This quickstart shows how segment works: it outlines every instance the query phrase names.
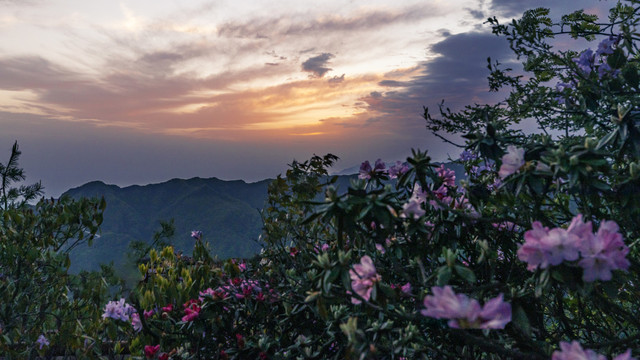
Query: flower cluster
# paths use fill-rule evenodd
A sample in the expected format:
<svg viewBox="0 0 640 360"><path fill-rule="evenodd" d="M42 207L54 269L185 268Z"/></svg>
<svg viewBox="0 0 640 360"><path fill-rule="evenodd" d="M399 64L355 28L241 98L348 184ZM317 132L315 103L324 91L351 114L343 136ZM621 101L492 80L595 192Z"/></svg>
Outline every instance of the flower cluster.
<svg viewBox="0 0 640 360"><path fill-rule="evenodd" d="M559 228L549 229L537 221L532 223L532 229L525 233L525 242L518 250L518 258L527 263L529 270L533 271L539 267L544 269L549 266L558 265L564 261L572 261L580 259L578 265L583 268L583 280L587 282L598 280L610 280L612 275L611 271L618 269L627 270L630 264L626 257L629 252L629 248L624 243L617 224L613 221L602 221L597 233L592 233L592 222L583 222L581 213L574 218L567 229Z"/></svg>
<svg viewBox="0 0 640 360"><path fill-rule="evenodd" d="M360 263L353 265L353 269L350 270L351 286L354 292L367 301L369 300L375 283L381 280L381 278L376 269L371 258L367 254L361 258ZM350 301L354 304L360 304L362 300L352 297Z"/></svg>
<svg viewBox="0 0 640 360"><path fill-rule="evenodd" d="M200 300L191 299L183 305L185 315L182 317L182 321L185 322L189 322L194 320L198 317L201 310L200 304Z"/></svg>
<svg viewBox="0 0 640 360"><path fill-rule="evenodd" d="M389 168L389 172L388 173L390 178L393 179L400 177L400 176L409 171L409 167L407 163L406 162L396 161L396 163Z"/></svg>
<svg viewBox="0 0 640 360"><path fill-rule="evenodd" d="M238 299L254 299L259 302L268 301L276 301L279 297L277 293L272 289L269 289L269 284L261 285L256 281L249 279L234 278L228 280L228 285L224 285L214 289L209 288L200 292L199 300L204 302L204 299L209 297L214 300L225 300L231 297Z"/></svg>
<svg viewBox="0 0 640 360"><path fill-rule="evenodd" d="M595 353L593 350L583 349L579 342L573 341L572 343L562 342L560 344L561 351L555 351L552 356L552 360L607 360L606 356ZM627 349L625 352L616 356L611 360L635 360L635 358L631 357L631 350Z"/></svg>
<svg viewBox="0 0 640 360"><path fill-rule="evenodd" d="M581 53L580 56L573 59L580 71L584 74L590 74L593 70L597 70L598 77L601 78L607 75L614 77L618 75L619 70L613 70L607 62L607 55L611 55L614 51L614 46L619 42L619 37L615 36L610 36L610 37L601 41L595 53L589 48Z"/></svg>
<svg viewBox="0 0 640 360"><path fill-rule="evenodd" d="M359 171L359 178L368 180L372 178L376 178L384 175L388 175L390 179L394 179L399 177L408 171L410 166L405 162L398 161L387 170L386 165L381 159L376 159L373 169L369 161L364 161L361 165Z"/></svg>
<svg viewBox="0 0 640 360"><path fill-rule="evenodd" d="M122 298L118 301L110 301L106 304L102 318L110 318L127 322L131 319L129 318L137 311L132 306L126 303L124 298Z"/></svg>
<svg viewBox="0 0 640 360"><path fill-rule="evenodd" d="M448 187L454 187L455 185L456 176L454 171L447 168L445 168L444 164L441 164L439 168L436 169L436 172L441 179L444 185Z"/></svg>
<svg viewBox="0 0 640 360"><path fill-rule="evenodd" d="M511 304L503 302L503 293L485 303L482 308L477 300L470 298L463 294L455 294L450 286L432 288L433 295L429 295L424 298L424 303L425 309L421 310L422 315L439 319L449 319L448 325L453 328L497 329L503 329L511 320Z"/></svg>
<svg viewBox="0 0 640 360"><path fill-rule="evenodd" d="M365 161L361 164L359 172L359 179L371 179L372 177L376 177L383 174L386 174L387 170L386 169L386 165L381 159L377 159L373 168L372 168L369 161Z"/></svg>

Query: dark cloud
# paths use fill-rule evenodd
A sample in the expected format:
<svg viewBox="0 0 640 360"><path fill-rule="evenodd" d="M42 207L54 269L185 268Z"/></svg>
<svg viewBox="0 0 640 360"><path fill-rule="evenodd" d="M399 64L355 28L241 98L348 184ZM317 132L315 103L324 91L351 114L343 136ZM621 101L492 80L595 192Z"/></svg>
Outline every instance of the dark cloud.
<svg viewBox="0 0 640 360"><path fill-rule="evenodd" d="M302 63L302 70L307 72L311 72L315 77L322 77L329 71L333 69L327 67L329 60L335 56L330 53L322 53L322 54L308 59Z"/></svg>
<svg viewBox="0 0 640 360"><path fill-rule="evenodd" d="M480 10L475 9L467 8L467 11L476 19L484 19L485 17L484 13Z"/></svg>
<svg viewBox="0 0 640 360"><path fill-rule="evenodd" d="M345 74L340 75L342 76L334 76L327 81L330 83L335 84L343 82L345 78Z"/></svg>
<svg viewBox="0 0 640 360"><path fill-rule="evenodd" d="M382 81L378 84L391 88L390 91L372 92L360 100L366 103L369 118L366 124L371 125L389 127L393 126L397 131L411 134L410 144L428 143L429 151L442 158L452 149L444 145L424 129L425 124L422 115L424 106L437 111L437 106L442 100L453 110L460 109L465 105L481 102L491 103L498 100L495 93L489 93L487 80L488 72L486 58L490 56L511 67L518 68L510 54L508 43L503 39L489 33L463 33L450 36L432 46L431 51L437 54L436 58L422 63L420 69L408 69L409 79L401 81L390 79ZM402 75L396 72L393 77Z"/></svg>
<svg viewBox="0 0 640 360"><path fill-rule="evenodd" d="M381 86L388 87L403 87L407 85L408 84L402 81L390 80L384 80L377 83Z"/></svg>

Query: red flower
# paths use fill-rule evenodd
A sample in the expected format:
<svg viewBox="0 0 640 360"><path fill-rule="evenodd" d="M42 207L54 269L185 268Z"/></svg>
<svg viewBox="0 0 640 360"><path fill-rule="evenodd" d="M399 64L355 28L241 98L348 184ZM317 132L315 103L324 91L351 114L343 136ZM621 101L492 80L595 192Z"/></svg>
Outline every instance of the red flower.
<svg viewBox="0 0 640 360"><path fill-rule="evenodd" d="M239 349L243 349L245 344L245 342L243 336L240 334L236 334L237 343L239 348Z"/></svg>
<svg viewBox="0 0 640 360"><path fill-rule="evenodd" d="M163 354L159 355L158 359L161 360L169 360L169 355L166 353L161 353Z"/></svg>
<svg viewBox="0 0 640 360"><path fill-rule="evenodd" d="M260 352L259 355L260 360L267 360L268 358L266 353L262 352Z"/></svg>
<svg viewBox="0 0 640 360"><path fill-rule="evenodd" d="M170 304L162 308L162 311L165 312L169 312L173 311L173 304Z"/></svg>
<svg viewBox="0 0 640 360"><path fill-rule="evenodd" d="M293 257L295 257L298 253L299 252L297 248L295 247L291 247L290 250L290 255Z"/></svg>
<svg viewBox="0 0 640 360"><path fill-rule="evenodd" d="M220 359L224 360L228 360L229 358L225 351L223 350L221 350L220 353Z"/></svg>
<svg viewBox="0 0 640 360"><path fill-rule="evenodd" d="M153 358L160 348L160 346L159 344L155 346L147 345L144 348L144 352L146 357L149 358Z"/></svg>

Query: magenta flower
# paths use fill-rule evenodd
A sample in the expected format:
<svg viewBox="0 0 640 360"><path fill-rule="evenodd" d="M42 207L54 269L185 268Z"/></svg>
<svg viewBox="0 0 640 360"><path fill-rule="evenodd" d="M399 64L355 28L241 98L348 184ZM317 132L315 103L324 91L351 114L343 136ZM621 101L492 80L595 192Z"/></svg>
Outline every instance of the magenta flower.
<svg viewBox="0 0 640 360"><path fill-rule="evenodd" d="M504 302L502 294L488 301L482 308L477 300L468 298L465 294L455 294L451 287L447 285L443 288L437 287L432 288L433 295L429 295L425 297L424 302L425 309L421 310L422 315L439 319L449 319L448 325L453 328L501 329L503 329L511 320L511 305Z"/></svg>
<svg viewBox="0 0 640 360"><path fill-rule="evenodd" d="M185 308L185 314L182 318L183 323L184 322L189 322L194 320L198 317L201 310L199 306L194 303L189 306Z"/></svg>
<svg viewBox="0 0 640 360"><path fill-rule="evenodd" d="M371 258L367 254L361 258L361 263L353 265L353 269L349 270L351 281L351 285L354 292L367 301L371 298L371 293L376 282L380 281L381 277L377 272ZM360 304L362 300L352 297L350 301L354 304Z"/></svg>
<svg viewBox="0 0 640 360"><path fill-rule="evenodd" d="M503 179L512 174L518 171L524 164L524 158L525 150L522 148L517 148L513 145L509 145L507 148L507 152L502 158L502 164L499 170L499 178Z"/></svg>
<svg viewBox="0 0 640 360"><path fill-rule="evenodd" d="M593 350L587 349L583 349L580 343L576 341L572 341L571 343L565 342L560 342L561 351L555 351L552 355L552 360L607 360L606 356L595 353ZM631 357L631 350L627 349L626 353L619 354L611 360L635 360L635 358Z"/></svg>
<svg viewBox="0 0 640 360"><path fill-rule="evenodd" d="M143 316L144 314L145 319L149 319L150 317L154 315L154 313L155 313L153 309L148 311L146 310L143 311Z"/></svg>

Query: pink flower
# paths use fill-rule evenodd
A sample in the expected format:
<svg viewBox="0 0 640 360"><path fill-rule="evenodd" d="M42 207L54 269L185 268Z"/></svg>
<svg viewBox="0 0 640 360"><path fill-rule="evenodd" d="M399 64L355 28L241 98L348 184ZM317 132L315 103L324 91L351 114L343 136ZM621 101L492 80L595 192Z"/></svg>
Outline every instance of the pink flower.
<svg viewBox="0 0 640 360"><path fill-rule="evenodd" d="M455 178L456 180L455 172L452 170L448 169L444 167L443 163L439 168L435 169L438 175L442 180L444 185L448 187L454 187L455 185Z"/></svg>
<svg viewBox="0 0 640 360"><path fill-rule="evenodd" d="M533 271L540 265L544 264L543 268L547 266L545 254L541 245L541 239L547 235L549 231L548 227L543 227L541 223L537 221L532 223L532 230L527 231L524 236L525 242L517 251L518 258L522 261L526 262L528 265L527 270Z"/></svg>
<svg viewBox="0 0 640 360"><path fill-rule="evenodd" d="M138 313L134 313L131 317L131 321L134 331L138 332L142 330L142 323L141 321Z"/></svg>
<svg viewBox="0 0 640 360"><path fill-rule="evenodd" d="M495 298L491 299L481 308L477 300L468 298L465 294L455 294L451 287L447 285L443 288L439 287L432 287L432 295L425 296L424 303L425 309L421 310L422 315L439 319L449 319L448 325L453 328L499 329L503 329L511 320L511 305L504 302L502 294Z"/></svg>
<svg viewBox="0 0 640 360"><path fill-rule="evenodd" d="M572 341L571 343L565 342L560 343L561 351L555 351L552 355L552 360L607 360L606 356L595 353L593 350L587 349L583 349L580 343L576 341ZM613 358L613 360L635 360L635 358L631 357L631 350L627 348L627 351Z"/></svg>
<svg viewBox="0 0 640 360"><path fill-rule="evenodd" d="M528 263L528 269L532 271L539 267L544 269L550 265L558 265L565 260L571 261L579 259L579 247L582 240L573 232L560 228L555 228L550 231L547 227L543 227L541 223L536 221L532 225L533 229L525 232L525 242L517 252L519 259Z"/></svg>
<svg viewBox="0 0 640 360"><path fill-rule="evenodd" d="M193 230L191 233L191 237L198 241L202 239L202 235L203 235L202 231L197 230Z"/></svg>
<svg viewBox="0 0 640 360"><path fill-rule="evenodd" d="M475 299L471 299L463 294L455 294L452 288L448 285L444 287L433 287L432 290L433 295L429 295L424 298L424 303L425 309L421 310L422 315L439 319L451 319L448 323L450 327L456 328L460 328L458 319L464 319L470 322L475 322L481 310L479 303Z"/></svg>
<svg viewBox="0 0 640 360"><path fill-rule="evenodd" d="M525 152L523 148L517 148L513 145L509 145L507 148L507 152L502 158L502 164L499 170L499 178L503 179L512 174L518 171L524 164L524 156Z"/></svg>
<svg viewBox="0 0 640 360"><path fill-rule="evenodd" d="M593 235L591 222L583 222L581 213L573 218L571 223L567 229L557 228L550 230L537 221L532 224L533 228L525 233L525 242L518 250L519 259L528 263L528 269L532 271L539 267L544 269L550 265L558 265L564 261L570 261L579 260L578 265L583 268L583 280L588 283L597 280L610 280L612 276L611 271L619 269L626 271L630 264L626 257L629 252L629 248L624 243L617 224L613 221L603 221L597 233Z"/></svg>
<svg viewBox="0 0 640 360"><path fill-rule="evenodd" d="M412 287L411 288L411 283L407 282L406 284L401 287L401 292L406 295L410 295Z"/></svg>
<svg viewBox="0 0 640 360"><path fill-rule="evenodd" d="M416 220L422 216L427 212L421 207L421 203L415 198L411 198L408 202L403 205L402 211L400 217L405 218L412 218Z"/></svg>
<svg viewBox="0 0 640 360"><path fill-rule="evenodd" d="M167 313L173 311L173 304L170 304L164 307L162 307L162 311Z"/></svg>
<svg viewBox="0 0 640 360"><path fill-rule="evenodd" d="M617 224L613 221L603 221L600 226L596 234L585 238L582 243L581 252L582 260L577 264L583 268L583 280L589 282L594 281L598 279L607 281L612 278L611 270L620 269L627 270L630 264L626 257L629 252L629 248L624 243Z"/></svg>
<svg viewBox="0 0 640 360"><path fill-rule="evenodd" d="M367 301L370 299L371 293L376 282L380 281L381 277L377 272L371 258L367 254L361 258L360 263L353 265L353 269L349 271L350 275L352 288L354 292ZM352 296L351 301L354 304L360 304L362 301Z"/></svg>

